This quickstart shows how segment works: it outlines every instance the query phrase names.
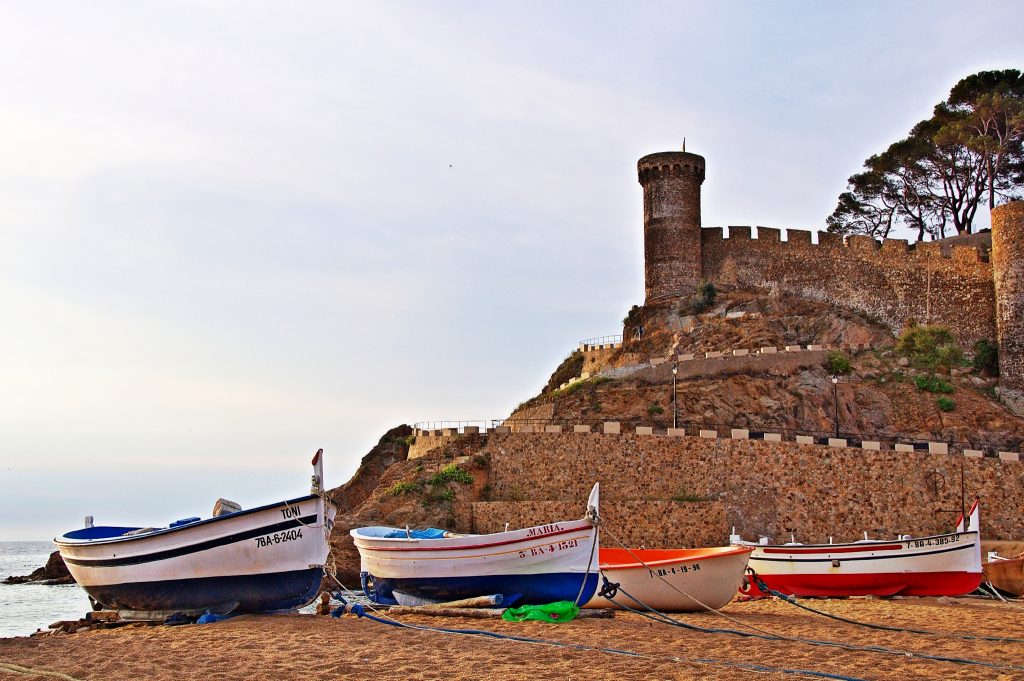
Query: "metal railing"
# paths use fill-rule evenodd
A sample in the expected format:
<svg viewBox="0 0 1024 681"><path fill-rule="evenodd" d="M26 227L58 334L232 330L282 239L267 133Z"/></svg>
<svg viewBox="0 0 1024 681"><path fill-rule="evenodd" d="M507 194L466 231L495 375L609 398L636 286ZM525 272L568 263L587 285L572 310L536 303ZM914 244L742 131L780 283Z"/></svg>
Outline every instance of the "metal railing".
<svg viewBox="0 0 1024 681"><path fill-rule="evenodd" d="M622 334L616 334L581 340L578 345L582 348L590 346L597 346L621 344L623 339Z"/></svg>
<svg viewBox="0 0 1024 681"><path fill-rule="evenodd" d="M437 430L452 429L463 433L466 426L473 426L478 427L482 431L491 427L495 420L483 419L476 420L447 420L416 422L413 426L414 429L423 430Z"/></svg>

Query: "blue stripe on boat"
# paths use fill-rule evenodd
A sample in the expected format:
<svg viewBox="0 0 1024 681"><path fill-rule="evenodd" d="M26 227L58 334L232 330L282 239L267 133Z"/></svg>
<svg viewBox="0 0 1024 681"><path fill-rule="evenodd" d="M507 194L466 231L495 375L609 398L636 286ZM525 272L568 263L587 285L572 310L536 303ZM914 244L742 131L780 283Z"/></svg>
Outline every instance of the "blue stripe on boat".
<svg viewBox="0 0 1024 681"><path fill-rule="evenodd" d="M573 601L579 596L584 573L559 573L516 575L495 575L433 578L380 578L363 572L363 585L366 595L376 602L384 604L395 604L394 593L396 591L425 599L444 601L498 594L503 596L502 606L547 604L558 601ZM596 569L587 575L580 602L581 606L591 599L598 585L598 573Z"/></svg>
<svg viewBox="0 0 1024 681"><path fill-rule="evenodd" d="M319 592L323 572L319 567L278 573L213 577L91 586L85 588L92 598L109 608L139 611L198 611L210 609L221 614L283 610L304 606L313 600Z"/></svg>

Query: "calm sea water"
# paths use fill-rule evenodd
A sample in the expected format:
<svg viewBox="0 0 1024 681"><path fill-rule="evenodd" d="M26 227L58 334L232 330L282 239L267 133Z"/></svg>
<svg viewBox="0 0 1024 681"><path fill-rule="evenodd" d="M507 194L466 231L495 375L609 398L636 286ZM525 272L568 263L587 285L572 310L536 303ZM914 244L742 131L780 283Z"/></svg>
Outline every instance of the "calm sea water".
<svg viewBox="0 0 1024 681"><path fill-rule="evenodd" d="M40 628L45 629L52 622L64 619L78 619L91 609L85 592L76 585L40 585L30 584L12 585L0 584L0 637L26 636ZM54 547L50 541L36 542L0 542L0 581L11 575L26 575L45 564Z"/></svg>

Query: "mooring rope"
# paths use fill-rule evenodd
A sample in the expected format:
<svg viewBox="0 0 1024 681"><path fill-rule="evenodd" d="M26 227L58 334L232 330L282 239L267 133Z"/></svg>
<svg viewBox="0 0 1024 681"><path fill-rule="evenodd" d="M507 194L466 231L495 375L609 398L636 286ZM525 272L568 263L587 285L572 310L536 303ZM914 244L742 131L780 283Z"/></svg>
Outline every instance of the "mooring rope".
<svg viewBox="0 0 1024 681"><path fill-rule="evenodd" d="M65 681L81 681L83 680L58 672L32 668L5 662L0 662L0 670L15 674L31 676L40 676L56 678Z"/></svg>
<svg viewBox="0 0 1024 681"><path fill-rule="evenodd" d="M650 607L617 585L614 587L636 603L658 617L652 617L648 614L616 602L606 595L604 597L619 606L648 618L676 626L706 633L720 633L760 638L767 640L780 640L843 648L854 651L873 652L964 664L1024 671L1024 667L987 662L965 658L956 658L930 655L880 646L863 646L835 641L821 640L787 636L741 621L702 602L667 580L632 551L605 525L605 532L654 575L671 588L705 608L751 631L741 631L726 629L710 629L688 624L675 619ZM1024 642L1020 639L1008 639L997 637L969 637L965 635L951 634L947 636L980 640L994 640L1002 642ZM785 595L774 592L778 596L791 603L826 616L832 615L790 601ZM835 618L855 624L861 623L834 615ZM605 586L602 591L608 589L611 585L605 577ZM947 635L937 632L924 632L940 636ZM883 624L876 627L886 629ZM891 628L898 631L903 629Z"/></svg>
<svg viewBox="0 0 1024 681"><path fill-rule="evenodd" d="M962 634L951 632L939 632L931 630L904 628L870 623L852 619L817 609L798 602L793 596L772 589L750 568L751 575L759 589L765 593L778 598L804 610L832 619L855 625L874 629L940 637L956 638L966 640L1014 643L1024 643L1024 639L1019 638Z"/></svg>
<svg viewBox="0 0 1024 681"><path fill-rule="evenodd" d="M827 640L812 639L775 634L717 628L706 628L680 621L650 607L618 586L616 588L632 600L646 608L649 612L640 611L605 596L609 600L624 609L652 620L700 633L724 634L758 639L803 643L816 646L833 647L855 652L871 652L896 656L968 665L974 665L1006 670L1024 671L1024 666L1019 666L1000 663L993 663L967 658L949 657L872 645L863 645Z"/></svg>
<svg viewBox="0 0 1024 681"><path fill-rule="evenodd" d="M598 550L599 536L599 527L601 523L600 517L592 507L589 507L586 514L586 518L590 520L593 526L593 535L591 539L591 547L586 571L576 598L573 603L577 608L581 608L586 604L581 599L587 584L592 565L595 552Z"/></svg>
<svg viewBox="0 0 1024 681"><path fill-rule="evenodd" d="M387 625L415 630L460 635L468 635L559 648L626 656L654 661L664 661L687 665L708 665L737 669L754 673L783 673L793 675L802 675L806 677L830 679L836 681L867 681L866 679L812 670L783 668L764 665L707 658L689 658L666 655L655 655L622 649L591 646L584 644L563 642L546 639L510 635L486 630L446 628L412 624L395 619L371 605L350 604L336 609L331 613L335 618L346 612ZM342 590L350 594L354 593L335 577L334 580ZM366 613L367 608L376 614Z"/></svg>
<svg viewBox="0 0 1024 681"><path fill-rule="evenodd" d="M748 568L760 589L767 593L808 611L833 619L855 625L881 630L960 639L996 642L1024 643L1024 639L1008 637L969 635L957 633L895 627L873 624L851 619L816 609L798 602L791 596L771 589L762 581L752 569ZM606 525L605 530L620 546L664 583L674 590L692 600L700 606L741 626L773 636L778 634L746 623L704 603L681 588L673 584L645 562L623 543ZM646 607L645 603L635 602Z"/></svg>
<svg viewBox="0 0 1024 681"><path fill-rule="evenodd" d="M670 588L696 603L705 609L738 625L770 636L779 636L776 633L742 621L718 609L708 605L668 580L639 557L605 525L606 533L630 555ZM650 607L630 596L632 600L646 608Z"/></svg>

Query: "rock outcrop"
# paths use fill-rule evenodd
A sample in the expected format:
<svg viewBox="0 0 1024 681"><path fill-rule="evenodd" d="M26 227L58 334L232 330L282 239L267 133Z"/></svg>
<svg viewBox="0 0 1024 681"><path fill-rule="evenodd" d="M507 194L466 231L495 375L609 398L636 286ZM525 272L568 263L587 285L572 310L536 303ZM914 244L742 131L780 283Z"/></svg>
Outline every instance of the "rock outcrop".
<svg viewBox="0 0 1024 681"><path fill-rule="evenodd" d="M50 556L45 566L38 568L29 575L21 576L10 576L4 580L3 584L23 584L27 583L40 584L72 584L76 583L66 566L58 551L54 551Z"/></svg>

